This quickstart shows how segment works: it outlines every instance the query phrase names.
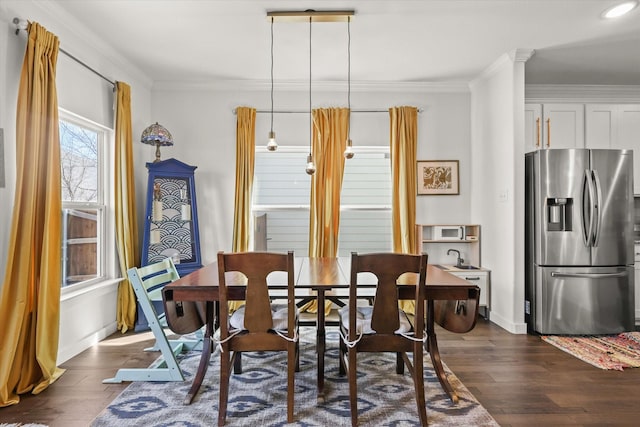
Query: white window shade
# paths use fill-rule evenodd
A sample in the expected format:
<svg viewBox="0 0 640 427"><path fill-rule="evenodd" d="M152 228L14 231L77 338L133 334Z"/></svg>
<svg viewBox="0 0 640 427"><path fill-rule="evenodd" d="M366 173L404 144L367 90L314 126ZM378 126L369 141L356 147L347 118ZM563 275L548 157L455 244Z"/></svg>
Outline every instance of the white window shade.
<svg viewBox="0 0 640 427"><path fill-rule="evenodd" d="M310 178L304 170L307 153L303 147L281 147L275 152L263 152L263 147L259 147L256 154L253 200L253 217L266 213L266 233L256 233L257 239L267 239L261 242L255 242L253 246L279 252L293 250L300 256L308 254ZM391 179L388 147L357 147L355 157L346 161L341 196L341 214L339 238L339 256L347 256L353 251L364 252L391 251Z"/></svg>

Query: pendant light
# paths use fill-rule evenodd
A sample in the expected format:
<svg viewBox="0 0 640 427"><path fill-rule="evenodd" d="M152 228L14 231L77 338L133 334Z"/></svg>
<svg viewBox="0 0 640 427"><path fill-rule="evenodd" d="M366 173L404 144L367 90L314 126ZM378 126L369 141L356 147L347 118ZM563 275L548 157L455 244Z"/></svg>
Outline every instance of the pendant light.
<svg viewBox="0 0 640 427"><path fill-rule="evenodd" d="M312 151L313 127L312 124L312 100L311 96L312 68L312 31L311 33L312 25L312 18L310 15L309 20L309 123L310 129L309 150L309 154L307 158L306 174L312 175L315 173L316 169L315 163L313 162Z"/></svg>
<svg viewBox="0 0 640 427"><path fill-rule="evenodd" d="M346 144L346 148L344 152L344 156L346 159L350 159L354 157L354 153L352 147L352 141L350 137L350 131L351 109L351 104L350 100L351 90L351 83L350 50L350 43L351 39L350 34L350 15L347 19L348 45L348 110L349 114L348 119L348 131Z"/></svg>
<svg viewBox="0 0 640 427"><path fill-rule="evenodd" d="M274 102L274 80L273 76L274 64L274 57L273 48L274 44L273 29L274 19L275 18L271 17L271 49L270 53L271 61L271 125L268 139L267 150L270 151L276 151L278 147L274 130L273 129Z"/></svg>

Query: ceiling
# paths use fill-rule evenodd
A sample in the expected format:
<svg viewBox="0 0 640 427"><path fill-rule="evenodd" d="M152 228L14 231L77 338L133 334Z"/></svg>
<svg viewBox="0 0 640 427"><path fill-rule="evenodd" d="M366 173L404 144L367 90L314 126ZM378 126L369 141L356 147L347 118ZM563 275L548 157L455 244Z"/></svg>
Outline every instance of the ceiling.
<svg viewBox="0 0 640 427"><path fill-rule="evenodd" d="M640 84L640 6L624 17L614 20L603 20L601 13L619 0L394 0L308 1L274 0L266 1L219 0L56 0L57 4L70 19L79 21L155 81L197 82L223 80L270 80L270 22L267 11L353 9L355 13L350 24L351 42L351 77L353 82L469 82L504 54L518 48L534 49L535 53L526 65L526 83ZM279 81L309 81L309 23L276 22L274 26L274 80ZM348 40L347 23L312 23L312 77L318 81L344 81L347 77Z"/></svg>

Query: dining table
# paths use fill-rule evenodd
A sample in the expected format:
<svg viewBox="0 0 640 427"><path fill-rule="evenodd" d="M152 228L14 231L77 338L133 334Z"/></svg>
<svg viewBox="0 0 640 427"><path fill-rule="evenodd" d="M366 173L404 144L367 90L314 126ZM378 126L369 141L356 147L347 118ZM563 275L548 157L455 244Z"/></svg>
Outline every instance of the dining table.
<svg viewBox="0 0 640 427"><path fill-rule="evenodd" d="M324 307L327 300L339 303L348 298L351 257L296 257L294 262L295 284L295 297L299 301L298 305L313 299L317 299L316 328L317 377L317 399L319 403L324 402L324 363L326 343L326 323ZM213 261L167 285L162 290L164 302L189 301L201 303L203 307L205 329L204 336L205 342L203 346L198 369L185 399L185 404L190 404L200 388L207 370L213 347L211 339L217 325L217 304L219 300L219 281L217 261ZM439 352L435 328L436 320L434 305L436 301L478 301L480 290L478 286L454 275L448 273L432 264L428 264L426 279L426 349L430 356L434 370L443 389L455 404L459 398L447 379ZM238 273L228 272L224 278L227 283L229 300L241 300L245 299L243 279ZM276 297L285 296L286 282L286 272L269 275L268 282L270 293ZM374 296L375 281L374 278L357 283L364 298ZM407 291L416 283L417 275L407 275L399 286ZM440 324L447 330L447 323Z"/></svg>

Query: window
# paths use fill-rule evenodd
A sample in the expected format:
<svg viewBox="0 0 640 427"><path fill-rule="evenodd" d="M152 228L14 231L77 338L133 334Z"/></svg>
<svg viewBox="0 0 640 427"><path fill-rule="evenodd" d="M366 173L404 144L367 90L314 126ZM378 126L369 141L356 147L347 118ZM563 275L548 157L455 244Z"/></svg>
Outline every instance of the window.
<svg viewBox="0 0 640 427"><path fill-rule="evenodd" d="M308 253L310 178L305 172L306 157L309 152L303 147L279 147L277 152L266 152L263 147L257 147L255 160L253 200L254 227L255 231L253 248L257 250L283 251L292 250L301 255ZM391 177L388 147L359 147L355 157L346 161L341 196L341 211L338 256L347 256L353 251L366 252L391 251Z"/></svg>
<svg viewBox="0 0 640 427"><path fill-rule="evenodd" d="M69 113L61 111L59 123L61 164L62 210L62 287L91 282L104 278L105 260L104 240L106 225L105 186L103 176L105 172L105 151L106 129Z"/></svg>

